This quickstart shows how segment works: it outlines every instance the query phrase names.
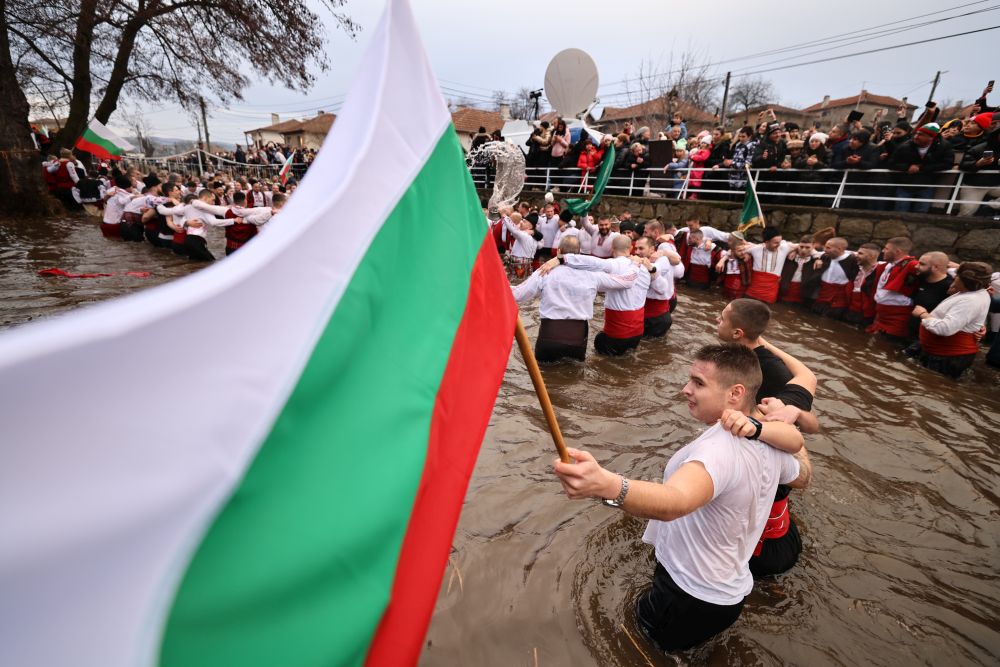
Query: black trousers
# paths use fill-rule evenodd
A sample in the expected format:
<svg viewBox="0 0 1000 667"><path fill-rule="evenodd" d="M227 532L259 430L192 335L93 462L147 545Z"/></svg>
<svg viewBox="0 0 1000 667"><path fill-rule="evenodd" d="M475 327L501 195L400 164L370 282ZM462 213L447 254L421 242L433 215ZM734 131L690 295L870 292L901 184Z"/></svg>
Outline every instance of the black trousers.
<svg viewBox="0 0 1000 667"><path fill-rule="evenodd" d="M567 358L583 361L586 356L586 348L589 326L588 321L562 320L555 320L541 319L538 337L534 348L536 360L540 362L552 362Z"/></svg>
<svg viewBox="0 0 1000 667"><path fill-rule="evenodd" d="M802 550L801 538L796 524L793 518L789 516L790 522L788 532L780 538L765 540L759 556L752 556L749 562L750 571L755 579L784 573L793 567L796 563Z"/></svg>
<svg viewBox="0 0 1000 667"><path fill-rule="evenodd" d="M204 237L188 234L185 239L184 246L187 254L192 260L201 261L214 261L216 257L207 249L207 243Z"/></svg>
<svg viewBox="0 0 1000 667"><path fill-rule="evenodd" d="M643 338L658 338L664 336L668 331L672 324L672 318L669 311L658 316L644 319L644 329Z"/></svg>
<svg viewBox="0 0 1000 667"><path fill-rule="evenodd" d="M743 600L734 605L717 605L697 599L679 588L662 565L657 563L652 586L638 598L635 609L639 627L661 650L668 651L686 650L700 644L725 630L737 620L743 608Z"/></svg>
<svg viewBox="0 0 1000 667"><path fill-rule="evenodd" d="M602 331L595 338L594 346L596 351L601 354L611 356L620 356L625 354L629 351L636 348L641 340L642 336L637 336L623 339L610 337Z"/></svg>

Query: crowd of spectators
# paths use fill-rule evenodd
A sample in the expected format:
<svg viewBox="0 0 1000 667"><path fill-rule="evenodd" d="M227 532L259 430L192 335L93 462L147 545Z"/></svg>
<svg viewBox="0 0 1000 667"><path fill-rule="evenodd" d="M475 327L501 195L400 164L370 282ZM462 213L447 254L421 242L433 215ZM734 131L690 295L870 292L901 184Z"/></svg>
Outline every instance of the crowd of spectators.
<svg viewBox="0 0 1000 667"><path fill-rule="evenodd" d="M772 112L762 112L757 125L738 128L734 134L722 126L693 134L679 115L654 140L652 129L627 123L617 135L606 135L600 145L584 131L574 144L564 121L539 123L527 141L528 187L573 188L586 181L582 176L597 169L609 144L615 147L615 162L609 193L627 188L630 193L659 192L690 199L742 200L747 182L747 167L755 171L762 203L829 206L838 197L842 208L927 213L934 201L948 202L960 173L964 174L954 207L960 215L1000 216L1000 111L987 103L988 88L964 117L943 119L935 103L929 103L916 121L907 120L907 107L901 106L891 120L889 110L880 110L869 123L854 111L827 132L782 121Z"/></svg>

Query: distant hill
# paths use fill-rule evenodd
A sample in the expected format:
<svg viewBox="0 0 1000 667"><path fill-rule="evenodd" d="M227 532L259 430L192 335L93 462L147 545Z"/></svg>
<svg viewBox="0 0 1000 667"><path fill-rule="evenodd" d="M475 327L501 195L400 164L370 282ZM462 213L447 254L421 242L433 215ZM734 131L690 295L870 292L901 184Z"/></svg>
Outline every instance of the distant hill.
<svg viewBox="0 0 1000 667"><path fill-rule="evenodd" d="M173 137L151 136L148 138L157 146L153 157L172 154L194 149L196 141L191 139L185 139ZM213 150L234 151L236 147L235 143L222 142L213 140L212 145ZM125 139L135 145L139 145L138 138L133 136L126 136Z"/></svg>

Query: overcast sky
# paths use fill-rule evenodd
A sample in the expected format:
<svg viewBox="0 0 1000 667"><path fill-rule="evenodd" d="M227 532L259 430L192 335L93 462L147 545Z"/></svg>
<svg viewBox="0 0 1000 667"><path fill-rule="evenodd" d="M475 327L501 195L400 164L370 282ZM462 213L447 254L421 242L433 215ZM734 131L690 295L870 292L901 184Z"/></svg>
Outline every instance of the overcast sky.
<svg viewBox="0 0 1000 667"><path fill-rule="evenodd" d="M596 60L601 82L599 96L605 106L627 106L622 79L636 77L642 60L659 62L664 69L684 51L698 51L709 62L732 60L711 68L719 75L781 66L1000 25L1000 1L938 3L930 0L881 3L843 0L812 11L807 4L760 0L744 15L725 3L636 0L615 4L585 0L558 4L526 0L484 3L467 0L411 0L432 63L447 98L468 97L486 104L492 89L541 88L547 63L559 51L572 46L586 51ZM884 52L762 74L775 84L780 103L799 108L822 100L824 94L836 98L857 94L863 86L872 93L903 97L918 105L925 102L936 70L944 70L935 99L970 102L979 95L988 80L1000 78L1000 60L995 55L1000 29ZM306 96L260 82L247 90L244 102L213 110L208 120L212 139L242 143L243 131L270 124L270 112L280 113L282 119L309 117L319 110L338 110L384 7L386 0L348 0L345 9L363 28L353 41L326 18L330 70L319 74L316 85ZM155 135L194 139L196 131L176 104L146 114ZM844 41L767 55L758 54L845 34ZM873 30L893 30L921 23L929 24L894 34L871 35ZM980 13L953 19L949 17L970 12ZM1000 99L1000 87L990 100Z"/></svg>

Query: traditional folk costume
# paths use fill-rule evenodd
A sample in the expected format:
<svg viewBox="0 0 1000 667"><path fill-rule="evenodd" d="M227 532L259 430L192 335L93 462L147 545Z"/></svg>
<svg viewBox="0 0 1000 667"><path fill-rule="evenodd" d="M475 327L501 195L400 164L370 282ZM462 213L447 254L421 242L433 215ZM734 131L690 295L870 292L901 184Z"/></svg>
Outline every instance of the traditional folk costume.
<svg viewBox="0 0 1000 667"><path fill-rule="evenodd" d="M675 281L684 275L684 269L683 264L672 265L667 257L660 257L653 262L656 269L648 289L644 306L643 323L643 338L656 338L664 336L672 325L672 320L670 304L675 295Z"/></svg>
<svg viewBox="0 0 1000 667"><path fill-rule="evenodd" d="M818 294L813 303L812 309L815 313L835 319L843 319L850 302L851 290L855 278L859 269L856 255L846 251L837 258L830 258L825 255L822 259L823 265Z"/></svg>
<svg viewBox="0 0 1000 667"><path fill-rule="evenodd" d="M870 333L881 333L900 338L907 338L909 322L913 306L912 295L917 286L915 276L918 264L917 260L911 256L906 256L891 264L887 263L879 265L875 296L876 312L873 324L865 330Z"/></svg>
<svg viewBox="0 0 1000 667"><path fill-rule="evenodd" d="M129 190L120 188L115 188L111 193L106 203L100 228L102 235L106 238L111 238L122 239L122 228L124 212L126 205L130 202L133 195Z"/></svg>
<svg viewBox="0 0 1000 667"><path fill-rule="evenodd" d="M724 260L724 268L718 278L724 295L729 301L744 297L751 280L752 266L752 259L746 254L743 259L736 258L727 251L723 254Z"/></svg>
<svg viewBox="0 0 1000 667"><path fill-rule="evenodd" d="M635 265L629 257L617 257L609 259L601 259L580 255L567 255L564 261L569 266L592 270L597 270L616 275L634 275L634 282L629 289L609 292L605 298L605 319L603 331L595 337L595 349L602 354L614 356L622 355L638 346L643 334L645 306L645 302L652 276L646 269Z"/></svg>
<svg viewBox="0 0 1000 667"><path fill-rule="evenodd" d="M609 275L599 271L578 271L565 266L558 266L546 275L536 271L528 279L512 288L515 301L523 303L540 296L539 314L541 318L538 336L535 345L535 357L542 362L556 361L563 358L585 359L589 328L588 324L593 315L594 300L598 291L618 291L627 289L635 283L635 272L622 276ZM565 255L572 258L578 255Z"/></svg>
<svg viewBox="0 0 1000 667"><path fill-rule="evenodd" d="M786 259L790 253L794 251L795 245L783 240L776 250L770 251L763 244L749 248L748 253L753 258L753 269L750 284L747 289L745 296L771 305L778 300L780 277Z"/></svg>
<svg viewBox="0 0 1000 667"><path fill-rule="evenodd" d="M952 377L958 377L972 365L979 348L974 335L983 325L989 312L991 301L990 293L983 289L969 292L959 292L948 297L922 321L919 333L920 345L919 359L925 367Z"/></svg>
<svg viewBox="0 0 1000 667"><path fill-rule="evenodd" d="M707 250L705 245L689 246L689 265L686 269L687 282L689 286L699 289L708 289L712 281L712 273L720 255L716 244L709 242Z"/></svg>
<svg viewBox="0 0 1000 667"><path fill-rule="evenodd" d="M859 265L859 269L851 284L848 307L844 319L853 324L863 327L868 327L874 321L876 310L875 296L878 263L866 268Z"/></svg>

